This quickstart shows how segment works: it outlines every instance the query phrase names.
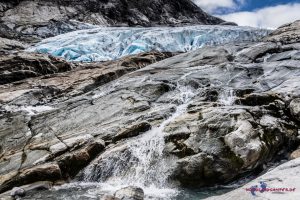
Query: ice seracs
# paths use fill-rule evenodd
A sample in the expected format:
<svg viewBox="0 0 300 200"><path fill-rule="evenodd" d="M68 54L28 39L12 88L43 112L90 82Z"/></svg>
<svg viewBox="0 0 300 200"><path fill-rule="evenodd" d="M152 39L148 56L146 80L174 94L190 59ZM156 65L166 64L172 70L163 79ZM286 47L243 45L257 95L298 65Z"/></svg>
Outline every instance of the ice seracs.
<svg viewBox="0 0 300 200"><path fill-rule="evenodd" d="M269 30L248 27L226 26L200 26L172 27L133 28L123 27L125 28L115 27L104 27L86 30L77 31L61 35L44 40L28 50L31 51L48 53L54 56L62 57L70 61L81 61L85 62L100 61L114 60L124 56L152 51L167 52L185 52L203 47L209 45L216 45L235 42L256 41L269 33Z"/></svg>

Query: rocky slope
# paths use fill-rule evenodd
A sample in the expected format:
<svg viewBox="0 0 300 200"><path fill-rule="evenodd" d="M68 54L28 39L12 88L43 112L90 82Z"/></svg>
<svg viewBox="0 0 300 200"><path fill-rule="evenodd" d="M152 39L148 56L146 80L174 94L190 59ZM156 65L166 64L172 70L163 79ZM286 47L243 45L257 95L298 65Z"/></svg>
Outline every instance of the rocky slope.
<svg viewBox="0 0 300 200"><path fill-rule="evenodd" d="M139 184L147 188L150 183L157 187L200 187L229 182L249 171L253 171L278 156L284 156L299 145L300 107L299 77L300 73L300 39L294 36L300 28L297 22L280 28L262 42L257 43L231 44L215 47L207 47L156 62L172 55L169 54L150 53L101 64L83 64L75 69L61 60L42 55L38 57L37 62L22 62L22 67L18 63L24 58L24 54L17 54L0 59L4 67L0 68L2 76L29 69L32 78L8 79L1 84L0 133L0 193L17 186L39 181L53 181L74 179L78 181L84 181L114 184ZM6 69L6 63L16 63L14 68ZM40 71L40 62L46 68ZM54 62L56 66L65 66L53 69Z"/></svg>
<svg viewBox="0 0 300 200"><path fill-rule="evenodd" d="M145 0L77 0L57 0L53 1L43 0L14 0L10 1L0 0L0 37L9 38L21 38L22 40L33 41L75 30L88 28L93 26L87 24L110 26L174 26L186 24L219 24L225 21L207 14L189 0L157 0L153 1Z"/></svg>

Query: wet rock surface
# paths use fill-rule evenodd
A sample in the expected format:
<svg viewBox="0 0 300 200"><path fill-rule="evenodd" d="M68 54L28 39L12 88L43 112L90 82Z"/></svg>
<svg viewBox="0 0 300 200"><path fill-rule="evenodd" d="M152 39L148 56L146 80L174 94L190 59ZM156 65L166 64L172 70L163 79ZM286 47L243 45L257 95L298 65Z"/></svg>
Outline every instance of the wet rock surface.
<svg viewBox="0 0 300 200"><path fill-rule="evenodd" d="M149 186L149 181L159 186L166 183L188 187L203 187L228 182L271 161L276 157L295 150L299 143L299 136L300 60L292 56L283 59L267 59L291 50L300 53L299 42L287 47L283 40L282 43L265 42L207 47L165 59L169 54L152 53L129 57L117 61L98 64L79 65L70 71L49 75L40 74L38 79L26 77L22 80L1 85L0 130L0 192L4 192L18 185L23 185L38 181L52 181L73 179L81 181L107 181L119 175L135 173L137 177L142 176L146 177L144 184ZM135 171L134 164L140 162L147 169L153 168L153 172L143 171ZM165 181L156 183L158 178L148 175L159 174ZM140 152L152 155L142 161ZM160 162L169 169L160 172ZM156 150L143 149L143 146L149 145ZM148 162L149 158L158 158L157 162ZM154 139L157 135L163 142Z"/></svg>

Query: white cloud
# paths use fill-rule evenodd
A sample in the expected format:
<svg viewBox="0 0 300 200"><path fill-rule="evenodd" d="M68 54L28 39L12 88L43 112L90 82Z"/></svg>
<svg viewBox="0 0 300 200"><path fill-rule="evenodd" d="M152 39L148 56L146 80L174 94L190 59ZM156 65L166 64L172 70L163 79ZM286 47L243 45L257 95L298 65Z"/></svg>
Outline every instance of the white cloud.
<svg viewBox="0 0 300 200"><path fill-rule="evenodd" d="M296 3L292 4L288 4L269 7L268 7L251 12L239 12L218 16L227 21L229 21L234 22L242 26L247 26L267 28L276 28L286 23L292 22L298 19L300 19L300 3Z"/></svg>
<svg viewBox="0 0 300 200"><path fill-rule="evenodd" d="M219 9L234 10L238 8L245 0L192 0L194 3L204 10L210 13L214 13L218 11Z"/></svg>

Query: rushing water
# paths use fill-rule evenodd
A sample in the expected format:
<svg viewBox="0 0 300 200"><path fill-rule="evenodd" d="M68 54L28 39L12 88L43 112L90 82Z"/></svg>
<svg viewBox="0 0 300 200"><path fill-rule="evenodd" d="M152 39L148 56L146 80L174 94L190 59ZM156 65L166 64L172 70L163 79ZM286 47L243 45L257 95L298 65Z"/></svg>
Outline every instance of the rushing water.
<svg viewBox="0 0 300 200"><path fill-rule="evenodd" d="M233 188L209 188L198 190L183 190L176 187L169 179L171 173L172 165L176 165L175 160L171 155L164 155L165 140L164 137L164 129L169 123L174 121L178 117L186 112L188 106L192 101L194 97L201 93L201 89L198 90L184 84L185 78L191 74L190 72L183 75L178 79L175 90L174 101L170 102L171 105L177 104L176 110L157 127L152 127L152 129L139 136L118 143L110 147L87 167L86 167L81 176L80 181L65 185L57 188L57 192L63 193L65 199L72 199L74 194L76 198L85 199L92 199L105 194L111 194L120 189L129 186L137 186L143 188L147 200L148 199L201 199L209 196L213 194L221 194ZM219 94L219 102L225 106L229 106L233 104L235 99L234 91L231 89L227 89ZM101 93L93 95L96 98L110 92L109 87ZM78 192L70 194L70 190L78 190ZM116 88L119 83L115 83ZM152 81L150 80L142 80L145 81ZM69 194L69 196L64 195Z"/></svg>
<svg viewBox="0 0 300 200"><path fill-rule="evenodd" d="M169 182L170 170L171 166L175 164L172 156L166 156L164 153L165 142L164 137L164 127L186 111L188 105L191 100L197 93L197 91L188 86L180 85L180 81L178 81L176 89L178 96L179 105L177 107L175 112L158 126L153 128L139 137L127 140L121 145L117 147L113 147L114 151L102 154L100 159L97 163L93 163L85 169L83 181L87 182L96 181L102 189L107 191L111 190L111 192L126 186L137 186L143 188L148 198L152 197L157 199L161 198L166 199L171 199L178 195L178 190ZM184 79L189 73L182 76L179 80Z"/></svg>
<svg viewBox="0 0 300 200"><path fill-rule="evenodd" d="M226 106L230 106L234 104L236 97L235 98L235 93L233 89L224 89L226 90L222 91L219 97L219 102L224 105Z"/></svg>
<svg viewBox="0 0 300 200"><path fill-rule="evenodd" d="M106 194L111 194L120 189L129 186L137 186L143 188L145 195L145 199L166 200L170 199L179 200L185 199L194 200L203 199L210 196L222 194L240 186L242 184L235 184L228 186L221 186L210 188L204 188L197 190L179 189L169 181L170 169L175 164L172 156L168 156L164 154L165 141L164 138L164 129L169 123L174 121L179 116L185 113L189 104L190 104L195 96L201 93L201 90L197 90L182 83L190 73L186 73L182 77L178 79L177 85L175 89L177 106L172 115L163 121L160 125L137 137L125 140L124 142L110 148L100 155L100 159L93 162L83 171L83 175L80 180L72 183L57 187L54 190L58 199L70 200L73 199L96 199ZM227 89L219 94L219 102L225 106L231 106L234 102L235 97L233 89ZM36 200L39 196L43 199L48 199L47 196L51 199L53 195L48 191L44 191L33 195Z"/></svg>

